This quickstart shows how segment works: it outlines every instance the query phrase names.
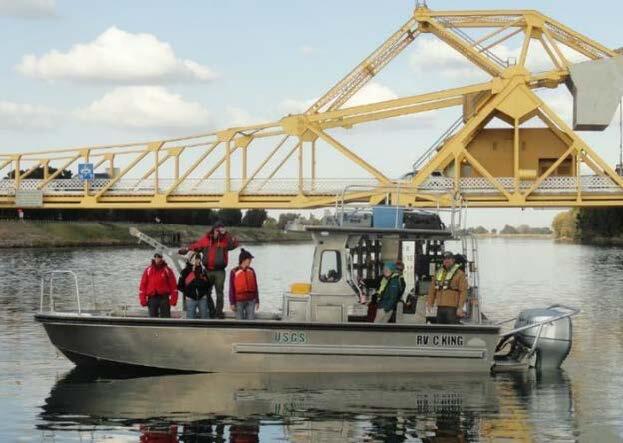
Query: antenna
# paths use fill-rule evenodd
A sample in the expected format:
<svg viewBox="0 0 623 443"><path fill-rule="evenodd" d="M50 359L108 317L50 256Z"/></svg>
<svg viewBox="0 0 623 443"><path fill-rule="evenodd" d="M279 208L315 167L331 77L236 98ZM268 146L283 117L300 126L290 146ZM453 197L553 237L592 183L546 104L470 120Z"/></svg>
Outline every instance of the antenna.
<svg viewBox="0 0 623 443"><path fill-rule="evenodd" d="M619 111L620 117L620 128L619 126L620 132L619 162L620 168L622 168L623 170L623 95L620 99L620 107Z"/></svg>

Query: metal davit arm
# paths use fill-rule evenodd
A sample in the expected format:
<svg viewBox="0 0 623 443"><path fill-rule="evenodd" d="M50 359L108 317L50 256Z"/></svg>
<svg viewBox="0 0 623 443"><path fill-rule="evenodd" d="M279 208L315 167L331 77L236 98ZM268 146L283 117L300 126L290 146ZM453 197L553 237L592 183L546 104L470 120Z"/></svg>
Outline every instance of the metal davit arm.
<svg viewBox="0 0 623 443"><path fill-rule="evenodd" d="M178 272L178 274L181 273L182 269L178 261L171 252L171 249L149 236L143 233L135 227L129 227L130 236L131 235L138 238L139 242L143 242L151 246L158 252L160 252L170 258L172 263L175 267Z"/></svg>
<svg viewBox="0 0 623 443"><path fill-rule="evenodd" d="M515 334L519 332L537 327L539 327L539 333L537 336L537 341L540 334L540 330L542 326L546 324L555 322L559 320L577 315L582 311L579 309L560 304L556 304L549 306L545 309L553 309L557 308L569 311L558 316L548 319L536 322L528 325L513 329L507 332L500 335L501 339ZM510 322L517 319L517 317L496 323L497 326Z"/></svg>

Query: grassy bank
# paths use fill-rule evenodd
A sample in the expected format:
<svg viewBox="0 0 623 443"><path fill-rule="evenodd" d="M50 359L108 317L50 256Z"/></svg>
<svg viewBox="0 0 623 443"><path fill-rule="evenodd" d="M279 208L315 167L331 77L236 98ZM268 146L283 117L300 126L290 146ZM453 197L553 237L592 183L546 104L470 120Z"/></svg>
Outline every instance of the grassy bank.
<svg viewBox="0 0 623 443"><path fill-rule="evenodd" d="M137 244L137 239L129 235L129 227L134 226L146 234L160 240L162 236L179 235L183 245L196 240L210 228L203 226L148 224L76 222L32 222L0 221L0 248L47 247L111 246L128 246ZM309 233L304 232L286 232L276 229L254 228L231 228L230 231L244 243L284 242L310 241Z"/></svg>

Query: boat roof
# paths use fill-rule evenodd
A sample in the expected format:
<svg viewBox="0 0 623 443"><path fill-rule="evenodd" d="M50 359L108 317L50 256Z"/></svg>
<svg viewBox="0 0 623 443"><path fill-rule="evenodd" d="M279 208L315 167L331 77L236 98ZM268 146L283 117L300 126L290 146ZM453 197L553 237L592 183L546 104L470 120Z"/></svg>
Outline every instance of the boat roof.
<svg viewBox="0 0 623 443"><path fill-rule="evenodd" d="M448 230L442 229L413 229L391 228L380 228L370 227L348 226L323 225L315 225L311 226L306 226L305 229L310 232L323 232L341 234L374 234L397 235L401 237L422 238L438 238L449 239L452 237L452 233Z"/></svg>

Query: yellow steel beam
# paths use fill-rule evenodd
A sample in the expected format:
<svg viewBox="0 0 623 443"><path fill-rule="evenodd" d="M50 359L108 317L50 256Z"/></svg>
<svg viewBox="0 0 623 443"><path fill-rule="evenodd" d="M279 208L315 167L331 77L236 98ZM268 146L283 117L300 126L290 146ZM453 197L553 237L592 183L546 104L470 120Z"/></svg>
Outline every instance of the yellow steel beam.
<svg viewBox="0 0 623 443"><path fill-rule="evenodd" d="M434 20L431 20L427 22L430 26L430 31L440 39L463 55L469 60L487 73L494 77L502 77L502 67L494 63L464 40L462 40L449 31L443 26Z"/></svg>
<svg viewBox="0 0 623 443"><path fill-rule="evenodd" d="M455 98L443 99L441 100L384 111L380 111L363 115L324 122L320 125L323 129L327 129L339 127L349 128L357 125L389 118L404 116L435 110L462 105L464 101L464 97L457 97Z"/></svg>
<svg viewBox="0 0 623 443"><path fill-rule="evenodd" d="M290 135L285 135L276 146L254 171L249 178L244 181L239 191L241 193L246 189L248 185L257 175L274 156L279 149L283 146L288 139Z"/></svg>
<svg viewBox="0 0 623 443"><path fill-rule="evenodd" d="M390 50L399 42L403 39L412 40L411 36L417 23L413 18L409 18L406 23L402 26L349 73L308 108L305 114L311 114L316 113L326 106L346 95L352 96L358 90L371 78L369 71L372 66L375 75L381 68L387 64L388 60L379 66L379 59L387 58L391 59L398 55L399 51L392 53Z"/></svg>
<svg viewBox="0 0 623 443"><path fill-rule="evenodd" d="M61 149L0 156L0 170L12 164L16 167L15 184L32 173L33 168L23 174L19 173L20 162L37 162L46 166L46 174L38 189L42 189L79 158L98 159L97 166L108 160L112 171L114 156L137 155L131 162L91 198L87 186L76 196L44 196L44 205L71 205L77 207L179 207L186 204L195 207L246 206L274 208L315 207L332 204L336 198L329 196L303 195L304 163L304 142L311 142L310 164L313 191L317 178L316 138L320 138L355 164L363 168L385 186L395 186L384 174L327 133L326 129L355 125L458 105L470 94L490 92L474 114L467 117L463 128L447 140L438 152L410 182L411 188L389 195L392 201L411 201L418 207L452 204L453 195L423 195L417 188L436 170L442 170L455 161L454 191L458 192L463 157L498 190L499 195L468 195L462 197L472 206L492 206L525 207L530 205L605 204L619 201L619 196L599 196L583 193L579 186L573 195L535 195L539 186L557 167L556 163L537 179L525 195L519 192L519 155L518 126L531 112L529 102L539 103L537 113L558 138L575 149L576 169L580 159L597 172L606 176L623 189L623 180L530 90L541 87L555 87L567 80L569 63L559 45L565 45L591 59L615 56L615 52L550 18L532 10L456 11L431 11L426 8L418 8L405 24L301 115L289 116L277 121L156 141L121 144L97 145L87 149ZM486 83L347 108L342 106L422 32L433 34L495 78ZM469 143L500 109L502 102L504 114L515 121L514 162L515 193L511 195L467 150ZM231 198L233 153L238 148L243 149L241 174L243 182L238 194L245 190L291 135L299 138L298 142L265 181L262 188L298 149L298 183L288 196L272 196L248 193ZM143 181L153 175L157 195L159 191L160 168L171 156L175 157L175 181L163 196L119 196L106 193L120 178L140 172L136 166L149 152L153 152L154 160ZM553 69L535 75L517 67L509 67L487 56L488 51L521 32L525 33L518 64L525 66L531 40L538 39L553 62ZM226 192L211 196L171 195L221 143L227 144L225 154L199 181L207 180L225 162ZM277 146L247 178L247 152L253 139L282 137ZM377 190L348 194L350 201L374 202L384 199L388 191ZM191 148L207 147L189 168L180 171L180 156ZM461 32L462 28L486 28L486 34L475 39ZM47 174L47 166L52 162L67 161L55 174ZM523 93L505 101L514 88L523 88ZM12 197L0 196L0 206L10 204ZM513 106L528 106L523 114ZM573 150L557 160L559 165ZM161 156L160 149L167 149L167 156Z"/></svg>
<svg viewBox="0 0 623 443"><path fill-rule="evenodd" d="M496 84L492 81L428 93L412 96L394 99L368 104L349 107L338 110L323 112L306 116L307 121L322 123L328 121L363 115L388 110L399 109L418 104L436 101L449 98L462 97L467 95L484 91L490 91L496 88Z"/></svg>
<svg viewBox="0 0 623 443"><path fill-rule="evenodd" d="M39 190L43 189L49 182L53 180L60 175L63 171L77 160L82 157L82 153L78 153L78 154L72 157L65 163L60 167L51 175L47 178L43 180L43 182L38 185L37 188Z"/></svg>
<svg viewBox="0 0 623 443"><path fill-rule="evenodd" d="M389 179L377 169L364 160L328 134L320 129L316 128L312 125L308 125L308 129L317 135L332 146L346 157L364 169L382 183L390 183Z"/></svg>
<svg viewBox="0 0 623 443"><path fill-rule="evenodd" d="M550 176L562 163L565 160L575 151L577 150L576 144L572 144L563 155L558 158L541 176L537 178L531 186L523 195L524 198L526 198L536 190L544 180ZM577 178L579 179L579 175Z"/></svg>
<svg viewBox="0 0 623 443"><path fill-rule="evenodd" d="M118 176L115 177L110 181L100 190L96 193L94 197L96 201L107 191L119 181L123 177L150 152L152 152L147 148L143 153L139 154L135 159L120 172Z"/></svg>
<svg viewBox="0 0 623 443"><path fill-rule="evenodd" d="M177 179L165 193L165 197L167 197L173 193L179 186L205 159L209 155L218 147L221 142L217 140L201 155L197 158L193 164L186 170L182 176Z"/></svg>
<svg viewBox="0 0 623 443"><path fill-rule="evenodd" d="M473 44L475 46L481 45L481 44L499 34L512 27L519 26L519 29L515 30L512 35L516 33L521 32L523 27L523 18L521 17L502 26L502 27L495 29L481 37L475 40ZM490 47L499 44L494 42ZM489 47L485 47L485 49L489 49Z"/></svg>
<svg viewBox="0 0 623 443"><path fill-rule="evenodd" d="M297 143L288 153L281 161L272 171L259 187L260 190L264 188L264 187L276 174L283 166L289 159L298 148L301 142L300 139Z"/></svg>
<svg viewBox="0 0 623 443"><path fill-rule="evenodd" d="M20 179L24 179L26 178L34 172L41 164L41 162L38 162L28 170L22 174L20 174Z"/></svg>

